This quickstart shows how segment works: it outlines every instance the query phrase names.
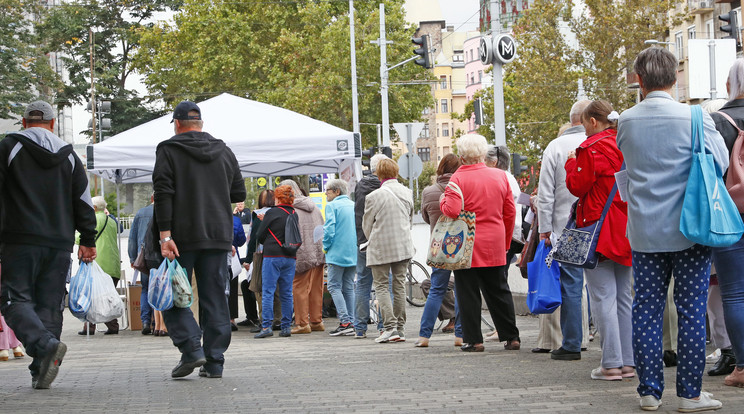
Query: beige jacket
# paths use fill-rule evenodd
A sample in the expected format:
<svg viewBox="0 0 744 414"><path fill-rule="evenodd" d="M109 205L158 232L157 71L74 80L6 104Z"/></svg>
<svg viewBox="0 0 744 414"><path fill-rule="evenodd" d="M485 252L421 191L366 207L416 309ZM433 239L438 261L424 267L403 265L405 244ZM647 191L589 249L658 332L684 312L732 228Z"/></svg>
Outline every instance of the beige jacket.
<svg viewBox="0 0 744 414"><path fill-rule="evenodd" d="M367 266L391 263L413 258L414 252L411 230L412 225L413 205L412 192L396 180L388 180L382 184L381 188L374 191L366 196L364 214L362 222L363 231L369 242L366 251L366 262Z"/></svg>
<svg viewBox="0 0 744 414"><path fill-rule="evenodd" d="M322 241L315 242L313 236L314 229L318 226L322 226L324 221L321 213L312 199L308 197L300 195L295 197L293 205L297 214L302 238L302 244L297 252L295 273L300 274L325 263L325 257L322 248Z"/></svg>

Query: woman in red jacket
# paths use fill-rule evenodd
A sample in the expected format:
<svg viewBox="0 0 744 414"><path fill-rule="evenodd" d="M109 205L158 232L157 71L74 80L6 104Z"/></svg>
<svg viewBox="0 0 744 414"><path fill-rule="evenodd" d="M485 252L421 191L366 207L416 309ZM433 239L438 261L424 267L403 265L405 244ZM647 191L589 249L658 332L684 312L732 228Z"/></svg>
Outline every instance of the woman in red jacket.
<svg viewBox="0 0 744 414"><path fill-rule="evenodd" d="M600 259L596 269L585 269L585 276L590 294L592 314L599 327L602 353L601 366L592 371L590 378L600 380L618 380L635 376L632 343L631 307L631 285L632 269L630 244L626 236L627 214L627 204L621 200L618 192L615 196L601 228L597 248ZM570 152L565 167L567 173L566 182L568 190L579 199L576 206L576 227L585 227L597 221L600 217L615 181L614 174L622 168L623 156L616 144L618 114L608 102L599 100L588 105L581 117L588 137L576 150Z"/></svg>

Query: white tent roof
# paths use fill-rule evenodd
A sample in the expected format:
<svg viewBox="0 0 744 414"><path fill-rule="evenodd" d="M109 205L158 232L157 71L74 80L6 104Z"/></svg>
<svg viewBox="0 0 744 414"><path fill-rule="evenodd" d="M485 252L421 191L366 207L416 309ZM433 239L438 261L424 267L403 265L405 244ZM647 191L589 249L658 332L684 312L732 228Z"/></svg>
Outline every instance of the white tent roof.
<svg viewBox="0 0 744 414"><path fill-rule="evenodd" d="M346 181L354 181L360 171L361 143L358 135L289 110L224 93L218 96L199 103L204 121L204 131L225 142L235 154L244 177L264 176L297 175L316 173L339 173ZM123 183L150 182L155 160L155 151L158 143L174 136L171 113L113 136L103 142L87 146L87 162L89 171L106 179Z"/></svg>

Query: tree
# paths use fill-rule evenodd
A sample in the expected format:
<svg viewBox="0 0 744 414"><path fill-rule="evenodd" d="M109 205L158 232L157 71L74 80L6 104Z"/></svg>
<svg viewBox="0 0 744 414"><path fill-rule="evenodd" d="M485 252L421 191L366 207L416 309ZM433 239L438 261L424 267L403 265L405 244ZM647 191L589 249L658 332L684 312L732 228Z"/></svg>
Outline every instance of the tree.
<svg viewBox="0 0 744 414"><path fill-rule="evenodd" d="M151 94L161 97L171 104L186 98L199 100L226 92L290 109L346 129L352 128L348 6L346 2L321 2L300 0L289 2L204 2L187 0L171 25L165 24L140 30L142 47L136 56L136 66L145 76L145 82ZM379 37L379 10L376 2L357 2L355 17L360 122L377 123L381 116L379 88L379 48L369 42ZM390 122L419 120L423 109L431 104L428 85L400 85L395 82L427 79L428 75L417 66L409 64L390 71ZM396 63L412 55L411 35L415 31L404 22L403 0L386 0L387 37L395 43L388 46L388 62ZM374 126L362 131L369 145L376 137Z"/></svg>
<svg viewBox="0 0 744 414"><path fill-rule="evenodd" d="M28 0L0 0L0 86L0 119L11 119L18 115L22 114L26 104L38 97L50 101L59 85L59 80L49 64L48 58L38 46L42 44L42 40L33 29L35 20L42 18L45 9L38 1Z"/></svg>
<svg viewBox="0 0 744 414"><path fill-rule="evenodd" d="M80 104L90 101L90 46L89 29L93 32L93 56L96 99L112 101L112 133L117 133L147 121L159 115L156 111L149 110L143 103L142 98L132 89L127 89L127 81L134 70L131 64L131 59L139 44L139 28L149 26L147 22L156 13L178 5L178 0L80 0L73 2L63 3L50 9L48 14L39 24L37 30L47 41L46 52L59 52L69 78L58 94L58 101L65 105Z"/></svg>

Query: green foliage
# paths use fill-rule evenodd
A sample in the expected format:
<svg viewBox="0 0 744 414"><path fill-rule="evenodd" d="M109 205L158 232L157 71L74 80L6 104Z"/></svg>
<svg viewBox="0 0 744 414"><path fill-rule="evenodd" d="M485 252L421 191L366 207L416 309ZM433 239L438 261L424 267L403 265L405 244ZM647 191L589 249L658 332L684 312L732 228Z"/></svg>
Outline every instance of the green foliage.
<svg viewBox="0 0 744 414"><path fill-rule="evenodd" d="M31 0L0 0L0 86L0 119L11 119L16 115L22 115L25 105L34 100L41 98L51 102L55 91L59 86L59 81L57 76L49 65L48 57L44 55L41 47L44 41L40 35L33 30L33 23L44 15L46 9L40 2Z"/></svg>
<svg viewBox="0 0 744 414"><path fill-rule="evenodd" d="M320 2L303 0L288 2L207 2L188 0L174 17L173 24L164 23L137 31L141 38L141 48L135 58L136 67L143 73L149 92L171 104L189 98L198 101L225 92L283 107L329 123L348 130L352 129L348 4L344 2ZM355 25L360 123L378 123L381 118L379 87L379 48L369 42L379 37L379 11L377 2L356 2ZM390 122L419 121L423 109L432 103L428 85L400 85L395 82L427 79L429 75L416 65L408 64L390 71ZM386 0L387 38L395 43L388 46L388 61L391 65L411 56L412 47L410 39L414 30L404 21L403 0ZM364 148L373 145L376 135L375 126L363 126Z"/></svg>
<svg viewBox="0 0 744 414"><path fill-rule="evenodd" d="M147 22L156 13L176 6L181 2L174 0L80 0L73 2L64 2L50 9L47 16L37 27L37 31L43 34L47 43L44 52L61 52L62 60L69 77L57 98L61 105L83 104L90 100L90 48L89 29L93 30L94 46L93 52L96 99L112 101L112 135L159 116L157 112L147 108L135 91L126 88L127 82L134 69L130 61L139 44L139 29L149 26Z"/></svg>
<svg viewBox="0 0 744 414"><path fill-rule="evenodd" d="M104 197L109 213L114 215L115 217L119 217L119 208L123 208L127 203L123 203L117 204L116 191L108 193Z"/></svg>

